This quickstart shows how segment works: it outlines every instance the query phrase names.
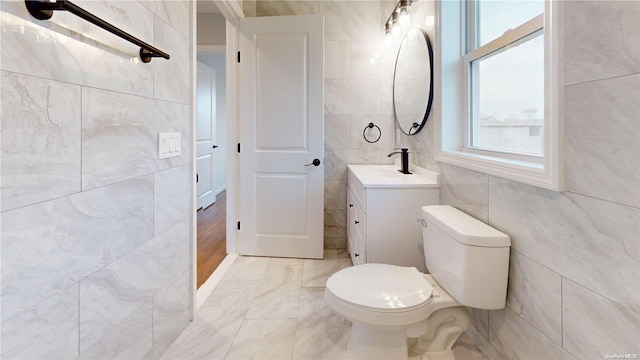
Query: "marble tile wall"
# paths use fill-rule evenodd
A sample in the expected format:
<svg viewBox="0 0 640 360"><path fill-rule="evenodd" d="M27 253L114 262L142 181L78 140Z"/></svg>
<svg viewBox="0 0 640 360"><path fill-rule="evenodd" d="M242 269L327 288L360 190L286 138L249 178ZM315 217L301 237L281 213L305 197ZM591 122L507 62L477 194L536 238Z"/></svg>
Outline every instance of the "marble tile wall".
<svg viewBox="0 0 640 360"><path fill-rule="evenodd" d="M2 161L3 168L1 190L2 211L8 210L49 199L70 195L81 191L80 177L81 165L80 150L81 144L80 139L81 117L80 119L81 90L80 86L31 77L15 73L1 71L3 105L1 110L2 122L2 142L3 146ZM23 98L34 99L27 105L23 105ZM42 183L51 185L43 187Z"/></svg>
<svg viewBox="0 0 640 360"><path fill-rule="evenodd" d="M190 235L191 133L190 51L191 3L182 1L77 1L73 2L169 53L172 60L155 59L148 65L137 60L138 48L69 14L56 12L51 21L32 20L21 1L0 1L0 44L1 200L1 358L6 359L45 358L159 358L189 322L191 285L189 262ZM156 160L157 132L178 132L182 134L182 156L170 159Z"/></svg>
<svg viewBox="0 0 640 360"><path fill-rule="evenodd" d="M441 173L441 203L450 204L511 235L512 246L507 307L500 311L472 311L472 328L468 334L489 359L602 359L607 354L640 354L640 202L640 162L640 22L640 3L631 1L565 1L564 25L566 192L554 192L436 162L433 158L433 132L428 126L417 136L410 138L401 137L400 142L421 149L419 155L411 158L412 162Z"/></svg>

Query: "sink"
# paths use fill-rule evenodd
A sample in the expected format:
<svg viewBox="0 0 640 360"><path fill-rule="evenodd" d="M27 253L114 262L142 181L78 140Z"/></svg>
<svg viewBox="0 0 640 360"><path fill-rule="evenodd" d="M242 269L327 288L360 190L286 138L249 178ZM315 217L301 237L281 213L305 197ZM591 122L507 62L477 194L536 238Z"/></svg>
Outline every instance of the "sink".
<svg viewBox="0 0 640 360"><path fill-rule="evenodd" d="M381 168L377 167L370 170L372 175L381 177L386 178L391 178L408 175L407 174L403 174L396 169L395 168Z"/></svg>
<svg viewBox="0 0 640 360"><path fill-rule="evenodd" d="M357 178L365 188L370 187L439 187L439 174L430 171L425 169L421 169L416 167L412 168L413 174L404 174L398 171L399 166L393 165L349 165L348 168Z"/></svg>

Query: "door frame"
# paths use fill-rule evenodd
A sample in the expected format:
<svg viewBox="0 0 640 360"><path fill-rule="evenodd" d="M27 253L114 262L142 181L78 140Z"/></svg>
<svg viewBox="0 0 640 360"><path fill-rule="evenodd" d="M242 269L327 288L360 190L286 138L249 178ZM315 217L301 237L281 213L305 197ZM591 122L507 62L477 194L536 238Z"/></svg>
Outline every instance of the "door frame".
<svg viewBox="0 0 640 360"><path fill-rule="evenodd" d="M197 54L200 49L204 52L226 52L226 116L227 124L226 137L227 141L226 162L227 169L226 176L227 205L226 226L226 234L227 258L236 256L236 224L237 178L238 167L235 148L238 141L238 77L238 68L235 57L238 47L237 19L245 17L238 0L215 0L216 5L226 20L226 45L197 45L197 9L193 1L191 8L191 90L192 100L191 104L192 144L192 154L196 154L197 138L195 133L196 123L196 89L197 67ZM191 274L191 320L195 318L195 313L199 305L197 287L197 206L196 166L195 159L192 163L192 212L190 252Z"/></svg>

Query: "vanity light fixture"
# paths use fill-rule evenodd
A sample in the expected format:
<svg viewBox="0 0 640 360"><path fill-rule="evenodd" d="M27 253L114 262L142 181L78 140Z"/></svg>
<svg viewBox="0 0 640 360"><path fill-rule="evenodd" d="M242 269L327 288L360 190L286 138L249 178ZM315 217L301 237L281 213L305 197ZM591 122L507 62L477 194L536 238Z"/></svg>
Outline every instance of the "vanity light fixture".
<svg viewBox="0 0 640 360"><path fill-rule="evenodd" d="M386 48L390 47L394 41L394 37L399 37L402 32L402 28L406 28L410 24L411 4L418 0L399 0L396 4L384 25L384 43ZM376 64L377 60L382 57L380 53L382 50L379 49L368 61L372 64Z"/></svg>
<svg viewBox="0 0 640 360"><path fill-rule="evenodd" d="M385 32L385 37L384 41L386 45L390 45L393 41L393 35L391 30L391 26L388 22L386 23L385 24L385 29L384 34Z"/></svg>
<svg viewBox="0 0 640 360"><path fill-rule="evenodd" d="M398 19L398 15L395 11L391 14L391 18L388 23L391 25L391 31L393 36L399 36L401 32L400 24L399 23Z"/></svg>
<svg viewBox="0 0 640 360"><path fill-rule="evenodd" d="M384 27L385 37L385 43L392 43L392 36L396 36L400 35L401 31L401 27L407 27L410 22L411 5L415 0L400 0L396 5L387 20Z"/></svg>
<svg viewBox="0 0 640 360"><path fill-rule="evenodd" d="M411 0L400 0L397 6L398 20L399 24L403 27L407 27L409 25L410 21L410 17L409 15L411 11Z"/></svg>

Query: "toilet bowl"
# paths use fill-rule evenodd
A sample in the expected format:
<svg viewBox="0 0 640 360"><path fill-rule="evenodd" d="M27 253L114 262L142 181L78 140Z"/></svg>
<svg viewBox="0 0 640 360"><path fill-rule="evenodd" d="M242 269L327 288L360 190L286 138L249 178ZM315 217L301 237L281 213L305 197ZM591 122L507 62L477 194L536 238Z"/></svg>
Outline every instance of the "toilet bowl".
<svg viewBox="0 0 640 360"><path fill-rule="evenodd" d="M325 301L334 311L352 322L352 330L347 348L348 359L406 359L408 355L407 338L420 336L425 334L430 325L448 337L453 333L459 334L465 331L470 323L466 310L437 284L430 275L421 274L413 267L402 267L384 264L364 264L344 269L328 279L325 294ZM453 316L437 319L430 315L442 309L449 309L448 313ZM417 347L424 346L422 341L415 345L417 352L426 352ZM451 347L445 344L441 346L443 352ZM444 354L439 358L446 359ZM439 321L440 325L433 322Z"/></svg>
<svg viewBox="0 0 640 360"><path fill-rule="evenodd" d="M461 333L468 328L470 321L466 307L486 309L499 309L505 306L510 240L508 236L469 216L449 206L436 205L422 207L423 239L426 265L431 274L423 274L413 267L405 267L388 264L364 264L344 269L334 274L327 280L324 300L334 311L352 322L351 334L347 346L348 359L408 359L407 338L418 338L411 351L418 353L427 353L430 360L441 359L454 359L451 348Z"/></svg>

